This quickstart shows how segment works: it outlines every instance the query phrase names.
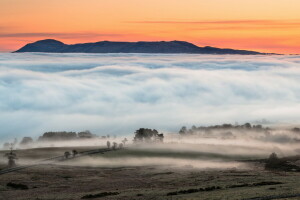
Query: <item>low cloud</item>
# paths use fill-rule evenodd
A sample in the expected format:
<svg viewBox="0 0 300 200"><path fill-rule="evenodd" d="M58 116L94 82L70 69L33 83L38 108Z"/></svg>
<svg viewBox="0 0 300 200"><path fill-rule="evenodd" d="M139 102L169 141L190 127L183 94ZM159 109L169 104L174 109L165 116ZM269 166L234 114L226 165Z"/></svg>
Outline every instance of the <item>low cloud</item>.
<svg viewBox="0 0 300 200"><path fill-rule="evenodd" d="M176 131L183 125L202 125L253 121L261 119L266 119L275 122L299 123L300 75L300 56L273 56L185 55L115 54L57 54L25 53L23 54L0 54L0 120L1 128L0 137L4 139L20 136L37 136L46 131L64 130L69 131L79 131L88 129L99 135L114 134L132 134L137 128L148 127L170 132Z"/></svg>
<svg viewBox="0 0 300 200"><path fill-rule="evenodd" d="M119 37L123 35L121 34L110 34L92 33L88 32L76 33L60 33L42 32L23 32L19 33L0 33L0 38L26 38L39 37L43 38L48 37L52 37L66 39L82 38L99 37ZM1 26L0 29L1 31Z"/></svg>
<svg viewBox="0 0 300 200"><path fill-rule="evenodd" d="M152 24L190 24L209 25L253 25L260 26L258 25L271 26L290 26L288 27L295 26L299 26L300 22L299 20L220 20L216 21L130 21L126 23L133 23Z"/></svg>

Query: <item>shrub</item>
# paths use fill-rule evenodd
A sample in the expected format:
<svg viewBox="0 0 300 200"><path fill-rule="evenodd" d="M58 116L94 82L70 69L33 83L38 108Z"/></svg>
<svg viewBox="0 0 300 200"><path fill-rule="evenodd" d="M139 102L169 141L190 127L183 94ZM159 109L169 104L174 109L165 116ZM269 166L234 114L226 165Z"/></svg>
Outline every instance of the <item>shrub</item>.
<svg viewBox="0 0 300 200"><path fill-rule="evenodd" d="M27 185L22 184L18 184L10 182L8 184L7 182L7 187L10 187L16 189L24 190L28 190L29 189Z"/></svg>
<svg viewBox="0 0 300 200"><path fill-rule="evenodd" d="M117 192L101 192L103 193L93 194L89 194L82 197L81 199L88 199L97 198L116 195L120 194Z"/></svg>

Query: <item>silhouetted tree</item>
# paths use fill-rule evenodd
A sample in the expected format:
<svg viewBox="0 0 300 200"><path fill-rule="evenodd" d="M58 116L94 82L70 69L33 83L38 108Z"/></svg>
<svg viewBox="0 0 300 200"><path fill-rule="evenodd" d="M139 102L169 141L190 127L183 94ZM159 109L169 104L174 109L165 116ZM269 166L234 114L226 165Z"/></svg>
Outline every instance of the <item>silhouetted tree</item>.
<svg viewBox="0 0 300 200"><path fill-rule="evenodd" d="M162 134L158 134L156 137L156 142L161 142L162 143L164 139L164 135Z"/></svg>
<svg viewBox="0 0 300 200"><path fill-rule="evenodd" d="M124 138L122 141L122 142L125 147L126 142L128 141L127 138Z"/></svg>
<svg viewBox="0 0 300 200"><path fill-rule="evenodd" d="M123 143L120 143L119 145L119 149L122 149L123 147Z"/></svg>
<svg viewBox="0 0 300 200"><path fill-rule="evenodd" d="M141 128L135 131L134 142L156 142L160 141L162 142L164 137L163 134L159 134L157 130L153 129L154 130L150 129Z"/></svg>
<svg viewBox="0 0 300 200"><path fill-rule="evenodd" d="M95 136L88 130L84 131L78 133L78 137L83 139L86 138L92 138Z"/></svg>
<svg viewBox="0 0 300 200"><path fill-rule="evenodd" d="M74 158L76 155L78 155L78 151L76 150L72 150L72 154Z"/></svg>
<svg viewBox="0 0 300 200"><path fill-rule="evenodd" d="M64 154L65 158L68 159L70 155L71 155L69 151L66 151Z"/></svg>
<svg viewBox="0 0 300 200"><path fill-rule="evenodd" d="M270 169L274 168L278 168L282 163L278 157L276 153L272 153L269 157L266 162L265 168Z"/></svg>
<svg viewBox="0 0 300 200"><path fill-rule="evenodd" d="M24 147L31 145L33 143L33 139L30 137L25 137L21 140L20 145Z"/></svg>
<svg viewBox="0 0 300 200"><path fill-rule="evenodd" d="M75 132L68 132L64 131L62 132L46 132L42 135L44 136L39 137L39 140L42 141L47 140L45 141L50 140L72 140L77 138L77 133Z"/></svg>
<svg viewBox="0 0 300 200"><path fill-rule="evenodd" d="M17 155L13 152L13 149L14 143L11 143L10 146L10 152L5 154L4 156L8 158L8 167L11 168L16 166L15 160L17 159Z"/></svg>
<svg viewBox="0 0 300 200"><path fill-rule="evenodd" d="M233 127L231 124L223 124L222 127L224 129L229 129Z"/></svg>
<svg viewBox="0 0 300 200"><path fill-rule="evenodd" d="M196 131L197 129L197 128L194 124L191 128L192 131Z"/></svg>
<svg viewBox="0 0 300 200"><path fill-rule="evenodd" d="M118 145L116 142L113 142L113 148L112 146L113 150L116 150Z"/></svg>
<svg viewBox="0 0 300 200"><path fill-rule="evenodd" d="M246 129L251 129L251 124L249 123L245 123L244 126Z"/></svg>
<svg viewBox="0 0 300 200"><path fill-rule="evenodd" d="M107 145L108 149L109 149L111 145L110 141L107 141Z"/></svg>
<svg viewBox="0 0 300 200"><path fill-rule="evenodd" d="M8 167L11 168L16 166L15 159L17 159L16 155L13 155L11 154L7 156L8 160Z"/></svg>
<svg viewBox="0 0 300 200"><path fill-rule="evenodd" d="M263 129L262 125L258 124L259 125L253 125L253 129L254 128L258 130Z"/></svg>
<svg viewBox="0 0 300 200"><path fill-rule="evenodd" d="M187 129L184 125L179 131L179 134L184 135L187 133Z"/></svg>
<svg viewBox="0 0 300 200"><path fill-rule="evenodd" d="M296 127L291 130L294 132L299 133L300 132L300 128Z"/></svg>

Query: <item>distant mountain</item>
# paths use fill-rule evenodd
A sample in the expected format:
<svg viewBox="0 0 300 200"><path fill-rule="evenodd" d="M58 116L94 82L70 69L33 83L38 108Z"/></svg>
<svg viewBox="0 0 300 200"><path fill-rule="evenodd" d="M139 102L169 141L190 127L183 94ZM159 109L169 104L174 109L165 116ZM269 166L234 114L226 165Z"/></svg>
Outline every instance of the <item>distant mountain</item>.
<svg viewBox="0 0 300 200"><path fill-rule="evenodd" d="M264 54L259 52L243 50L227 49L217 48L208 46L204 47L199 47L191 43L183 41L175 41L143 42L118 42L104 41L93 43L71 44L72 45L65 44L59 41L51 39L45 39L47 40L42 40L32 43L26 45L20 49L14 52L18 53L23 52L34 52L57 53L166 53L170 54L175 53L203 54L236 54L249 55Z"/></svg>

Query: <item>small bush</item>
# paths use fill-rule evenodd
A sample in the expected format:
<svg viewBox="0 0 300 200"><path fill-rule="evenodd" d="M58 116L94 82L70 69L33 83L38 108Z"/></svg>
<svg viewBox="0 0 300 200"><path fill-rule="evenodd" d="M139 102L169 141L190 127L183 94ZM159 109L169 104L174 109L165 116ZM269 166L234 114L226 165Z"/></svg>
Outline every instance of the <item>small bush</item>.
<svg viewBox="0 0 300 200"><path fill-rule="evenodd" d="M88 199L97 198L116 195L120 194L117 192L101 192L103 193L93 194L89 194L82 197L81 199Z"/></svg>
<svg viewBox="0 0 300 200"><path fill-rule="evenodd" d="M264 182L254 183L253 186L262 186L269 185L273 185L284 184L281 182L267 181L262 181Z"/></svg>
<svg viewBox="0 0 300 200"><path fill-rule="evenodd" d="M221 187L217 186L213 186L209 187L196 189L180 190L181 191L171 192L167 193L167 196L171 196L175 195L186 194L199 192L210 191L221 189Z"/></svg>
<svg viewBox="0 0 300 200"><path fill-rule="evenodd" d="M248 184L242 184L238 185L233 185L227 187L229 188L233 188L246 187L251 185Z"/></svg>
<svg viewBox="0 0 300 200"><path fill-rule="evenodd" d="M7 182L7 187L10 187L16 189L24 190L28 190L29 189L27 185L22 184L18 184L10 182L8 184Z"/></svg>

